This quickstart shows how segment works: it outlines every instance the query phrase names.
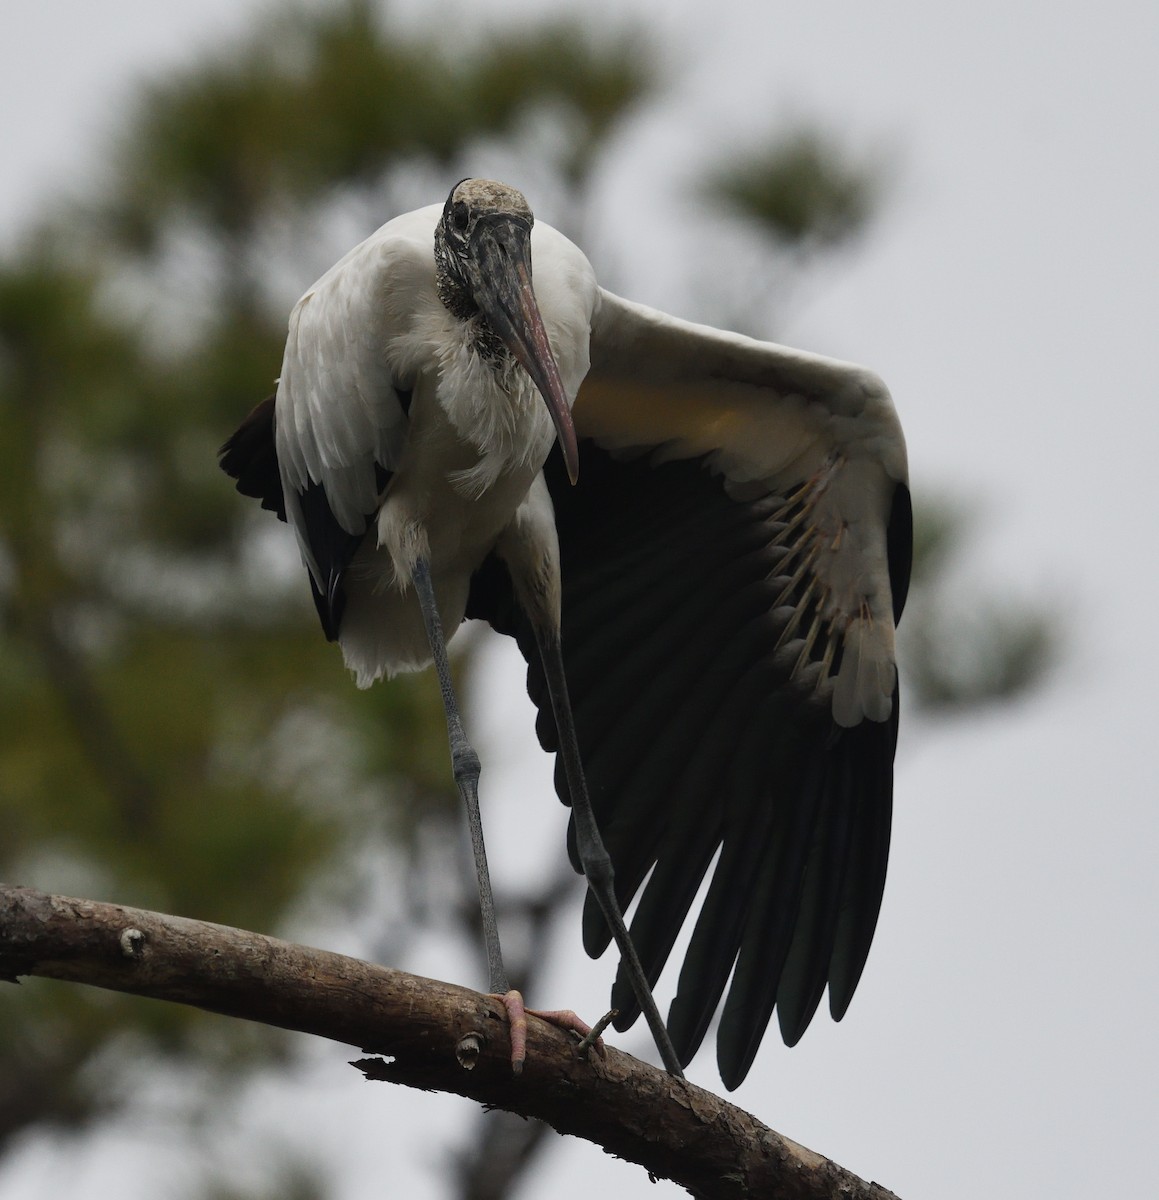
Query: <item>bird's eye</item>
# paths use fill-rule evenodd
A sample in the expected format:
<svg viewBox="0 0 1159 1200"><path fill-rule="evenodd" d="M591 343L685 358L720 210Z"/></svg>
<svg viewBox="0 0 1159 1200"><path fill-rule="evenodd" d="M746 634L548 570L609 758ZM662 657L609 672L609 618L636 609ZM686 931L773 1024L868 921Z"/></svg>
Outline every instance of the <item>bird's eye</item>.
<svg viewBox="0 0 1159 1200"><path fill-rule="evenodd" d="M469 223L469 213L467 204L463 201L459 201L454 204L452 211L452 218L455 228L460 231L465 231Z"/></svg>

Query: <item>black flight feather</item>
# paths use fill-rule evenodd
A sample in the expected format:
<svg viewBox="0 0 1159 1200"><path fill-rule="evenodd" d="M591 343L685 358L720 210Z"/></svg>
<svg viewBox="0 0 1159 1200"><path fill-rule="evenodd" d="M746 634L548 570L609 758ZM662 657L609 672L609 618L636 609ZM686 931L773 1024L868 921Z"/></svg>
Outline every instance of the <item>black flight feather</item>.
<svg viewBox="0 0 1159 1200"><path fill-rule="evenodd" d="M748 1071L775 1008L786 1040L795 1043L809 1023L828 985L833 1016L843 1016L864 967L881 902L888 853L897 698L890 721L840 728L828 705L785 690L793 660L779 644L787 614L773 606L799 565L790 528L800 503L785 495L735 501L702 462L617 458L585 440L579 485L570 486L557 450L544 467L560 537L563 590L562 647L591 801L615 868L617 896L624 907L644 887L631 928L648 979L656 981L716 853L720 854L684 961L668 1024L678 1056L686 1064L699 1046L730 981L718 1038L718 1060L726 1087L736 1088ZM467 613L516 638L528 664L528 692L540 710L536 730L545 749L558 750L558 740L532 631L514 599L506 567L493 555L473 577ZM895 613L899 617L908 582L912 519L908 489L897 487L887 540ZM584 945L595 956L610 942L602 915L590 896L584 913ZM620 1029L634 1021L639 1009L621 972L612 991ZM557 761L556 787L565 804L570 798ZM827 638L823 635L809 656L818 663ZM800 601L806 583L792 588L791 603ZM839 642L829 672L840 664Z"/></svg>
<svg viewBox="0 0 1159 1200"><path fill-rule="evenodd" d="M259 499L262 508L274 512L281 521L286 521L286 512L274 438L274 420L275 396L271 395L256 406L219 450L219 462L222 469L236 481L237 491L243 495Z"/></svg>
<svg viewBox="0 0 1159 1200"><path fill-rule="evenodd" d="M338 639L345 605L344 576L369 527L372 514L368 514L362 532L350 533L341 526L332 512L321 484L311 483L297 495L304 521L305 537L322 577L321 584L308 572L313 600L325 635L330 642ZM282 521L286 520L285 499L278 464L275 436L275 396L270 396L254 408L218 453L221 468L236 481L237 489L241 494L259 499L263 508L274 512ZM392 474L375 463L376 484L380 495L387 487ZM399 393L404 410L408 412L411 393Z"/></svg>

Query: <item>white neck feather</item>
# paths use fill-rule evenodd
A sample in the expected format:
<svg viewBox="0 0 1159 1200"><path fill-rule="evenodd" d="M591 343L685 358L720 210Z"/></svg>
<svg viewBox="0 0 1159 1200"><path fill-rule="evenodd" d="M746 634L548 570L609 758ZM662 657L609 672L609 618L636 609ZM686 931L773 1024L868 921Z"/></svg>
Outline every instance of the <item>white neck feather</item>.
<svg viewBox="0 0 1159 1200"><path fill-rule="evenodd" d="M481 358L473 347L470 323L455 322L457 335L444 344L437 395L440 404L457 433L478 451L481 459L473 468L455 473L455 484L464 495L479 496L493 485L501 475L522 469L537 472L545 461L554 437L554 428L545 402L523 368L508 356L498 368Z"/></svg>

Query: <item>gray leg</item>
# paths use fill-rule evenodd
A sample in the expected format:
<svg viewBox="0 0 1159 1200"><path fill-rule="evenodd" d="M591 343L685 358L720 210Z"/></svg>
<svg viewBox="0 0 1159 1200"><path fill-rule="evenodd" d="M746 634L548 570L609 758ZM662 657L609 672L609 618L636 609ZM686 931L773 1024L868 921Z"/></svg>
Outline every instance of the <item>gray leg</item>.
<svg viewBox="0 0 1159 1200"><path fill-rule="evenodd" d="M569 1010L545 1012L525 1009L522 994L510 988L501 952L478 801L479 757L466 738L453 688L445 642L427 560L420 557L413 568L413 578L436 668L446 716L454 777L466 807L479 889L481 914L488 960L489 991L501 1001L507 1013L510 1029L512 1067L515 1074L521 1073L526 1055L527 1012L581 1038L585 1047L593 1045L602 1056L604 1047L598 1033Z"/></svg>
<svg viewBox="0 0 1159 1200"><path fill-rule="evenodd" d="M625 970L668 1072L683 1079L682 1069L656 1005L649 985L614 893L612 864L598 829L587 791L566 683L559 634L533 622L559 734L559 748L571 797L578 852L587 882L604 915L620 953Z"/></svg>
<svg viewBox="0 0 1159 1200"><path fill-rule="evenodd" d="M427 559L419 558L414 565L413 578L437 672L446 717L454 777L461 797L466 807L479 891L481 912L488 963L490 992L503 997L510 990L501 952L478 801L479 757L466 738L453 688L446 647Z"/></svg>

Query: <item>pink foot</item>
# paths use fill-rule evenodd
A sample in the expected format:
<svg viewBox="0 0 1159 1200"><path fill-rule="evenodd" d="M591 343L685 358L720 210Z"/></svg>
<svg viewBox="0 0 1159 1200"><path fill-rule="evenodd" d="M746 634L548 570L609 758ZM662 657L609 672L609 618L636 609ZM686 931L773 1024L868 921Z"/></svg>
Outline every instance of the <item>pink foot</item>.
<svg viewBox="0 0 1159 1200"><path fill-rule="evenodd" d="M510 1033L512 1070L515 1075L521 1074L526 1057L527 1017L529 1013L567 1032L572 1032L594 1049L601 1058L606 1056L602 1036L592 1037L593 1029L571 1010L526 1010L521 992L513 989L504 994L493 996L503 1004L508 1017ZM600 1025L600 1030L606 1025L606 1021Z"/></svg>

